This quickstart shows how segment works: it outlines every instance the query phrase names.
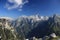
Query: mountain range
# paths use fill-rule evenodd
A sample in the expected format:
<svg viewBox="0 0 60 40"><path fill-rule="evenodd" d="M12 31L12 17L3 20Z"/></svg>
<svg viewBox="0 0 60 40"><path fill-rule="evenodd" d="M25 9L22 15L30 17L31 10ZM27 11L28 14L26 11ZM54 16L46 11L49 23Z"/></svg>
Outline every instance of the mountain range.
<svg viewBox="0 0 60 40"><path fill-rule="evenodd" d="M26 38L30 38L35 36L35 37L39 38L43 37L47 35L50 35L52 33L56 33L56 35L60 35L60 16L55 14L54 15L49 17L47 16L34 15L30 16L21 16L14 21L16 22L12 24L14 24L14 28L16 28L17 33L19 34L23 33L21 34Z"/></svg>
<svg viewBox="0 0 60 40"><path fill-rule="evenodd" d="M16 34L16 35L19 35L20 38L22 37L22 38L31 38L31 37L42 38L42 37L46 36L46 35L49 36L50 34L55 33L56 35L60 36L60 16L55 14L52 16L49 17L48 16L32 15L32 16L26 16L24 15L24 16L21 16L18 18L14 20L10 20L11 18L9 20L11 21L8 21L10 26L8 28L6 27L8 30L10 27L13 27L13 29ZM3 18L6 19L6 17L1 17L0 19L3 19ZM7 18L8 19L8 18ZM1 22L1 21L0 21ZM11 31L11 30L10 31ZM22 40L23 40L23 39Z"/></svg>

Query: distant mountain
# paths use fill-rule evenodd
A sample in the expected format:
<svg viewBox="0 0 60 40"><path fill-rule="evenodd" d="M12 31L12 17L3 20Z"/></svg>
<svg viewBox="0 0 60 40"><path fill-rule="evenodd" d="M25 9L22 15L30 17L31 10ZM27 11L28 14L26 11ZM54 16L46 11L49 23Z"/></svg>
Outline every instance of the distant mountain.
<svg viewBox="0 0 60 40"><path fill-rule="evenodd" d="M52 33L57 33L55 34L60 35L60 29L59 31L60 27L60 22L59 24L60 20L60 16L56 15L51 16L53 17L41 16L37 15L33 15L31 16L21 16L15 20L15 25L13 26L17 29L15 30L20 34L21 32L23 36L27 38L30 38L34 36L38 38L42 37L46 35L50 35Z"/></svg>
<svg viewBox="0 0 60 40"><path fill-rule="evenodd" d="M47 27L43 28L44 26L48 26L46 25L47 24L47 21L50 18L46 16L32 15L32 16L21 16L15 21L15 26L14 26L17 30L18 33L21 34L19 32L21 31L25 37L28 37L28 35L33 36L36 34L34 32L35 31L35 29L38 29L36 31L37 34L40 31L40 32L44 30L45 31L45 29ZM30 34L32 32L32 34ZM40 34L38 34L36 36ZM43 24L45 24L43 25ZM18 30L18 29L20 29ZM39 29L38 28L39 28ZM21 30L22 30L22 31ZM33 30L34 30L34 31ZM33 31L33 32L32 31ZM34 34L33 33L34 33Z"/></svg>

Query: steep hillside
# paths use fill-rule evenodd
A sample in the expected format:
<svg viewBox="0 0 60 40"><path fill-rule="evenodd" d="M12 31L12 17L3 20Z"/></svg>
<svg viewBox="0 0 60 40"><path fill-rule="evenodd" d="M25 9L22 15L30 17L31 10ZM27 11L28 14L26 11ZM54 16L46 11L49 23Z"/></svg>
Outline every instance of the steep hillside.
<svg viewBox="0 0 60 40"><path fill-rule="evenodd" d="M27 39L28 37L33 37L33 36L39 37L43 35L43 33L42 33L44 31L44 34L46 30L49 28L47 26L48 17L46 16L33 15L33 16L22 16L18 18L18 19L15 21L15 26L14 26L17 29L17 31L20 34L20 30ZM38 36L39 34L42 34L42 35ZM41 32L41 33L38 33ZM32 33L30 34L30 33ZM45 27L44 27L45 26ZM44 28L43 27L44 27ZM19 29L19 30L18 29ZM22 30L22 31L21 30Z"/></svg>
<svg viewBox="0 0 60 40"><path fill-rule="evenodd" d="M21 34L19 33L22 32L22 35L27 38L29 38L34 37L34 36L38 38L43 37L46 35L50 35L52 33L56 33L56 35L60 35L60 29L59 31L60 27L60 22L59 24L60 20L60 16L56 15L51 16L53 17L42 16L36 15L32 15L34 16L20 16L15 22L15 27L14 25L15 29L16 27L17 33Z"/></svg>
<svg viewBox="0 0 60 40"><path fill-rule="evenodd" d="M22 35L18 35L18 33L17 33L15 28L13 28L12 24L11 26L11 21L13 20L9 20L5 18L0 18L0 40L24 40L24 36L23 38Z"/></svg>

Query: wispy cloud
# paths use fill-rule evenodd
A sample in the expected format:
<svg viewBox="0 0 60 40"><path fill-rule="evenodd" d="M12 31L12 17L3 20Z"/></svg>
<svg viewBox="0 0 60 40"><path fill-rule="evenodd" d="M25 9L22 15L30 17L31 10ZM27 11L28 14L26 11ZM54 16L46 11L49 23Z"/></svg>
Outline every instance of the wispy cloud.
<svg viewBox="0 0 60 40"><path fill-rule="evenodd" d="M28 1L28 0L23 1L25 0L8 0L8 1L5 6L8 10L15 9L19 9L17 10L21 11L23 6L24 5L29 2ZM12 4L14 5L11 5Z"/></svg>

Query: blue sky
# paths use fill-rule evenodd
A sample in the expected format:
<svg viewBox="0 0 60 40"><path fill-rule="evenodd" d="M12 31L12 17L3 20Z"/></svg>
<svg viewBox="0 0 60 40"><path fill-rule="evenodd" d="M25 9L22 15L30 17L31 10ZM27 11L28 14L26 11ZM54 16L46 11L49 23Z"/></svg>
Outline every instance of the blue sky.
<svg viewBox="0 0 60 40"><path fill-rule="evenodd" d="M0 16L4 16L2 17L6 16L9 17L16 18L22 15L29 15L27 16L32 15L34 15L38 13L39 14L42 16L50 16L54 14L59 14L60 16L60 0L22 0L24 1L20 0L22 1L17 0L17 2L15 1L16 2L12 1L11 2L8 0L0 0ZM8 6L5 5L8 4ZM16 5L18 6L13 6ZM19 2L19 3L18 4L18 2Z"/></svg>

